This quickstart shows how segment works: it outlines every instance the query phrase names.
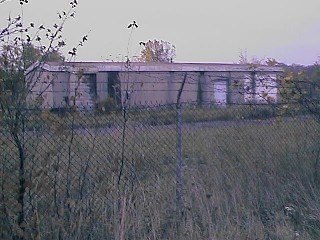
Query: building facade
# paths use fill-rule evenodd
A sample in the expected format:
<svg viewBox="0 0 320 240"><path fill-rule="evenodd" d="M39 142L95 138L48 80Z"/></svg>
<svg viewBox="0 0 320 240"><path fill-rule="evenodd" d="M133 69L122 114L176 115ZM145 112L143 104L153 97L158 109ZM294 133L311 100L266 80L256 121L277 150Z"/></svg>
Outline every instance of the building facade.
<svg viewBox="0 0 320 240"><path fill-rule="evenodd" d="M177 103L178 92L181 91L180 103L214 104L220 106L231 104L251 103L258 104L277 102L279 98L278 84L277 80L283 71L281 67L257 66L234 64L204 63L152 63L130 62L69 62L64 64L54 63L48 63L30 68L26 74L31 87L31 100L41 96L43 108L62 108L68 105L75 105L81 109L94 109L100 104L111 99L117 104L131 106L151 106Z"/></svg>

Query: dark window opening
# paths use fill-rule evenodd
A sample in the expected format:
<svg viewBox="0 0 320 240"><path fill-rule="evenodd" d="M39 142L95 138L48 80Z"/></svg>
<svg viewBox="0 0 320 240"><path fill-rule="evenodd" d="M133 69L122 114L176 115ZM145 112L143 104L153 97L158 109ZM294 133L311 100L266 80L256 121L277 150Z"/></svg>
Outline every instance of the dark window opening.
<svg viewBox="0 0 320 240"><path fill-rule="evenodd" d="M85 79L84 81L87 85L89 88L89 92L91 99L96 100L97 98L97 87L96 74L84 74Z"/></svg>
<svg viewBox="0 0 320 240"><path fill-rule="evenodd" d="M121 88L119 76L119 72L109 72L108 75L108 96L113 99L115 100L116 104L121 104Z"/></svg>

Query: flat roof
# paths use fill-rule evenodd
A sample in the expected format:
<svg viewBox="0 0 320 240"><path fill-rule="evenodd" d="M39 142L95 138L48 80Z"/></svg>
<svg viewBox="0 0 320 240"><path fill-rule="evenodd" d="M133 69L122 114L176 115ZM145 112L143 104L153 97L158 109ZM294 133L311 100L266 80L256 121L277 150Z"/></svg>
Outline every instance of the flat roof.
<svg viewBox="0 0 320 240"><path fill-rule="evenodd" d="M278 66L257 65L249 64L240 64L218 63L194 63L190 62L186 63L176 63L144 62L65 62L61 63L55 62L49 62L40 66L44 69L48 71L60 72L61 71L67 71L69 72L82 70L85 72L100 72L117 71L122 72L126 71L133 72L249 72L253 71L260 72L283 72L283 68ZM33 67L37 67L36 65Z"/></svg>

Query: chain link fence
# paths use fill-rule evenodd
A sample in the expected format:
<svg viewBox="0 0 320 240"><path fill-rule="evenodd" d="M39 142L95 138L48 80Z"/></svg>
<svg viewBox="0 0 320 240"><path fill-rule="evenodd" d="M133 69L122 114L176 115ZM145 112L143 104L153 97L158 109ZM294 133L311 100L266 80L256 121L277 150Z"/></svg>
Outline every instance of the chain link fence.
<svg viewBox="0 0 320 240"><path fill-rule="evenodd" d="M108 112L80 111L20 110L26 118L10 122L3 118L0 133L0 239L296 239L317 239L320 235L320 171L320 125L316 118L306 112L295 111L286 105L233 105L225 107L191 104L181 104L152 107L128 108Z"/></svg>

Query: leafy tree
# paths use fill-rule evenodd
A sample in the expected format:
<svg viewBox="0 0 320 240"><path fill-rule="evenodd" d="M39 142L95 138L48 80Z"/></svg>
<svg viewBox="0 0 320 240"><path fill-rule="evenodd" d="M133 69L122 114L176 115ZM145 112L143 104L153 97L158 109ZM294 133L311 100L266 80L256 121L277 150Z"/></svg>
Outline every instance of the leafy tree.
<svg viewBox="0 0 320 240"><path fill-rule="evenodd" d="M37 47L30 43L28 43L23 46L22 58L24 59L25 64L27 68L37 61L44 62L62 62L66 59L58 49L52 49L51 51L47 52L43 52L41 48Z"/></svg>
<svg viewBox="0 0 320 240"><path fill-rule="evenodd" d="M316 63L310 66L292 65L290 66L284 65L285 71L284 76L281 82L281 94L283 101L289 104L291 108L294 107L294 110L302 110L312 114L320 121L320 63Z"/></svg>
<svg viewBox="0 0 320 240"><path fill-rule="evenodd" d="M10 235L0 235L6 238L10 236L13 239L25 239L30 238L27 234L26 211L26 173L26 162L29 157L27 149L28 139L26 136L28 131L28 123L36 121L40 117L35 108L41 103L41 96L34 102L29 102L28 97L33 90L37 81L40 81L41 66L49 61L63 61L64 58L59 51L66 46L66 44L62 35L63 28L67 20L74 17L76 8L78 4L77 0L70 1L70 9L59 13L57 20L50 28L43 25L36 26L34 22L24 23L23 19L20 15L14 18L9 17L7 25L4 29L0 29L0 130L10 137L10 141L14 144L17 155L17 160L13 156L9 165L16 166L13 173L18 175L16 180L11 176L18 184L6 191L13 191L10 201L16 202L18 207L11 209L3 191L0 197L1 209L0 227L3 231L3 226ZM88 36L84 36L77 46L73 47L69 52L70 60L75 57L78 47L83 45ZM33 63L36 63L35 67L28 72L28 77L25 72ZM24 6L29 2L26 0L19 0L18 4ZM0 182L2 191L4 188L3 177ZM31 105L34 109L30 112ZM6 220L2 220L4 215ZM1 221L5 221L4 226Z"/></svg>
<svg viewBox="0 0 320 240"><path fill-rule="evenodd" d="M269 66L278 66L283 68L284 72L283 76L279 80L279 90L285 110L294 113L304 111L304 112L313 114L316 118L320 120L320 66L319 61L310 66L297 65L297 64L288 65L281 63L277 62L274 58L269 58L266 60L254 58L250 60L247 56L246 52L241 52L239 56L239 64L249 64L253 68L263 64Z"/></svg>
<svg viewBox="0 0 320 240"><path fill-rule="evenodd" d="M151 41L150 39L147 43L141 42L139 43L144 47L141 52L139 59L140 61L145 62L173 62L173 61L176 56L176 51L175 46L168 42L160 40L161 41L155 40Z"/></svg>

